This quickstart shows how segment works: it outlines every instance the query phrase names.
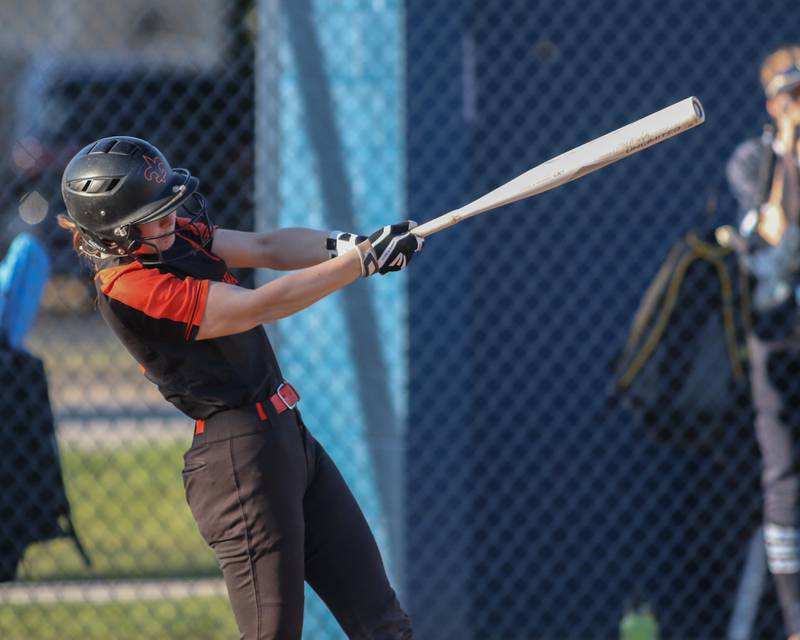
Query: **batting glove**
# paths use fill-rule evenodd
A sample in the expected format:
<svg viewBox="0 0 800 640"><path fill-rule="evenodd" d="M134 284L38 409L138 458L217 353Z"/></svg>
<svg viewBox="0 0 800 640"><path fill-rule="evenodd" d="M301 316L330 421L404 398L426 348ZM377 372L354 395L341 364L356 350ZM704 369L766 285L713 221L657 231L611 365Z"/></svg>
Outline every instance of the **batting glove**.
<svg viewBox="0 0 800 640"><path fill-rule="evenodd" d="M424 240L409 232L418 224L410 220L396 224L384 226L369 237L371 247L369 251L362 255L362 276L367 277L376 273L383 275L390 272L402 270L423 246Z"/></svg>
<svg viewBox="0 0 800 640"><path fill-rule="evenodd" d="M357 245L367 239L367 237L351 233L338 231L331 231L326 241L326 248L331 259L343 254L356 248Z"/></svg>

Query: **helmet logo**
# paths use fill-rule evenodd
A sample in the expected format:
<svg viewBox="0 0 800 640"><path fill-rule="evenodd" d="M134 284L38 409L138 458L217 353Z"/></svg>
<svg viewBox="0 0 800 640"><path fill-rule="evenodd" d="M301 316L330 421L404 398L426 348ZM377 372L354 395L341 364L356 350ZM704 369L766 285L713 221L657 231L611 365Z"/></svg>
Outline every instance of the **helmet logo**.
<svg viewBox="0 0 800 640"><path fill-rule="evenodd" d="M144 172L144 178L149 181L157 182L162 184L166 183L166 176L167 172L162 159L157 157L155 158L147 155L143 155L146 165Z"/></svg>

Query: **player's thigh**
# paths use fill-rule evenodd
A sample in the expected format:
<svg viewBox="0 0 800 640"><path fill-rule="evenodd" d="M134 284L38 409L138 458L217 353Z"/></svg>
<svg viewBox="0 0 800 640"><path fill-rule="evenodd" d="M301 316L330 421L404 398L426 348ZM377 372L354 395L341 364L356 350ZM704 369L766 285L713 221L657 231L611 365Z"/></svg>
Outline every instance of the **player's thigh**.
<svg viewBox="0 0 800 640"><path fill-rule="evenodd" d="M298 459L290 463L291 454L270 432L232 438L190 450L185 457L184 479L188 501L203 537L214 551L223 574L233 609L243 637L249 639L272 638L299 639L302 627L304 566L304 522L302 497L305 486L305 466L301 447Z"/></svg>

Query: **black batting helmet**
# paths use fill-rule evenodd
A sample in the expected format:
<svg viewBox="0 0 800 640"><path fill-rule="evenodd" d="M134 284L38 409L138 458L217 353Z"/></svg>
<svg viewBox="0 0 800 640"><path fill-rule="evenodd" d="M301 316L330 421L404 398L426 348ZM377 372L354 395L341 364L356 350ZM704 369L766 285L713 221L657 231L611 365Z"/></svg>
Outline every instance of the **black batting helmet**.
<svg viewBox="0 0 800 640"><path fill-rule="evenodd" d="M61 189L68 216L72 220L91 249L101 254L112 253L130 254L141 240L135 225L158 219L174 211L196 193L200 181L184 169L172 168L162 153L152 144L142 139L126 136L114 136L100 139L86 146L71 159L62 174Z"/></svg>

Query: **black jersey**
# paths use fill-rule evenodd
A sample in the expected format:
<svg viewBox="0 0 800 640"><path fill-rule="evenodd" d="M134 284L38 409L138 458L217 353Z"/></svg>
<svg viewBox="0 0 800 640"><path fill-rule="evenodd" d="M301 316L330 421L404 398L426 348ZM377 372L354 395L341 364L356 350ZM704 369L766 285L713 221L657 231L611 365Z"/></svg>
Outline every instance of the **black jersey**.
<svg viewBox="0 0 800 640"><path fill-rule="evenodd" d="M274 353L263 328L259 326L243 333L205 340L195 340L204 314L210 281L236 282L222 259L213 253L213 240L207 251L201 245L202 236L213 232L198 224L184 226L185 220L179 219L175 243L164 254L165 264L146 264L130 258L114 258L101 262L95 277L99 308L105 320L143 369L146 377L157 385L163 396L185 414L195 419L206 419L220 410L245 406L269 397L283 380Z"/></svg>

